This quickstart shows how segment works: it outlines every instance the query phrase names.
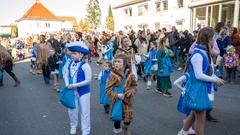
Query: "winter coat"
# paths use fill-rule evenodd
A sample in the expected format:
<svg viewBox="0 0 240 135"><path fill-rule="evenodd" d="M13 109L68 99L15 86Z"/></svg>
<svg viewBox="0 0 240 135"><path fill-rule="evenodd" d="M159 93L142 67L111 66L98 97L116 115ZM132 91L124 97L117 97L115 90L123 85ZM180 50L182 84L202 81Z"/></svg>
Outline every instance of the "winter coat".
<svg viewBox="0 0 240 135"><path fill-rule="evenodd" d="M126 79L124 85L124 91L123 108L123 121L126 122L131 122L133 118L133 105L134 95L136 94L137 90L137 83L134 74L129 70L127 70L126 73ZM106 93L109 98L111 101L110 110L112 110L112 108L118 97L117 93L113 91L114 86L115 87L119 87L120 86L124 75L123 74L121 71L112 71L110 77L109 75L108 81L106 87ZM111 111L110 114L111 116Z"/></svg>
<svg viewBox="0 0 240 135"><path fill-rule="evenodd" d="M224 37L226 38L218 38L217 41L218 47L220 51L220 56L223 57L223 56L226 51L227 50L225 50L228 45L231 45L231 41L229 36Z"/></svg>

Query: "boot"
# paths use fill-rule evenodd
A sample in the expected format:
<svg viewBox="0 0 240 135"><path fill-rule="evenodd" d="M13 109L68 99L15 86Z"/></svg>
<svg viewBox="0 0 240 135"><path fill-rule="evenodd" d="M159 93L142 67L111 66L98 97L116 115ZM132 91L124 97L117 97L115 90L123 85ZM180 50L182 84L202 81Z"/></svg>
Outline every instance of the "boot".
<svg viewBox="0 0 240 135"><path fill-rule="evenodd" d="M20 82L16 76L13 77L15 78L13 78L15 82L14 87L18 87L16 86L20 85L21 82Z"/></svg>
<svg viewBox="0 0 240 135"><path fill-rule="evenodd" d="M207 110L206 115L206 119L211 122L217 122L217 118L216 120L215 118L211 116L211 111L213 110Z"/></svg>
<svg viewBox="0 0 240 135"><path fill-rule="evenodd" d="M0 79L0 87L4 86L3 85L3 79Z"/></svg>

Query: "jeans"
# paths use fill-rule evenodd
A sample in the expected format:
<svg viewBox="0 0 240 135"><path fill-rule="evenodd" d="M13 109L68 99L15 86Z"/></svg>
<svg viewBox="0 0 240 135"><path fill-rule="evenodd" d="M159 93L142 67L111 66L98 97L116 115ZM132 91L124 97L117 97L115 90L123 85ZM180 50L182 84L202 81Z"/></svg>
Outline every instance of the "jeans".
<svg viewBox="0 0 240 135"><path fill-rule="evenodd" d="M222 77L223 77L223 60L221 60L219 66L218 64L219 68L219 76Z"/></svg>
<svg viewBox="0 0 240 135"><path fill-rule="evenodd" d="M179 67L181 67L183 63L182 57L180 57L180 48L179 48L175 46L171 46L171 50L172 50L175 56L174 63Z"/></svg>
<svg viewBox="0 0 240 135"><path fill-rule="evenodd" d="M183 67L184 61L184 53L180 51L179 50L178 61L177 59L178 63L178 67Z"/></svg>
<svg viewBox="0 0 240 135"><path fill-rule="evenodd" d="M226 68L226 80L227 78L230 82L233 78L234 81L236 78L236 68Z"/></svg>

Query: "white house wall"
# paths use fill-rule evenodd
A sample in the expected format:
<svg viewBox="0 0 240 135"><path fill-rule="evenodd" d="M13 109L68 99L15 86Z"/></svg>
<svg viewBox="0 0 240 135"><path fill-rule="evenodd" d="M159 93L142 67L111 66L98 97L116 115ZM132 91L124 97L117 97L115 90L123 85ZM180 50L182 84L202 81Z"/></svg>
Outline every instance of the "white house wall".
<svg viewBox="0 0 240 135"><path fill-rule="evenodd" d="M169 0L168 3L168 10L164 11L156 12L156 9L155 0L151 0L151 1L141 3L124 7L116 9L113 10L114 17L115 21L115 29L116 31L123 30L127 30L123 27L128 26L132 26L132 29L136 31L139 29L139 25L142 24L147 24L149 29L154 30L155 30L155 23L160 23L160 28L165 27L169 28L172 26L177 26L176 21L184 20L183 21L183 23L181 27L176 27L180 30L185 30L190 28L190 10L187 5L191 1L189 0L184 0L184 4L185 4L184 8L177 8L177 0ZM138 6L144 4L148 2L148 11L145 15L141 16L138 16ZM123 10L128 8L132 8L132 16L126 16Z"/></svg>
<svg viewBox="0 0 240 135"><path fill-rule="evenodd" d="M18 23L18 31L19 37L24 37L29 36L33 34L38 34L47 32L51 33L52 32L61 31L61 23L63 22L59 21L47 21L31 20L24 20L19 22ZM45 25L48 24L48 26Z"/></svg>
<svg viewBox="0 0 240 135"><path fill-rule="evenodd" d="M71 22L65 21L67 22L62 22L61 26L61 30L72 30L73 28L73 22Z"/></svg>

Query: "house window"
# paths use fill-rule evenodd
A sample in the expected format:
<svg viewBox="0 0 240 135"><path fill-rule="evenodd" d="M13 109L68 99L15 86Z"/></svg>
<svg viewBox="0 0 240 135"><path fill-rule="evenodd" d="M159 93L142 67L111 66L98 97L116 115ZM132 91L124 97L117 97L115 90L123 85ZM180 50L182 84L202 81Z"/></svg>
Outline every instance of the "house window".
<svg viewBox="0 0 240 135"><path fill-rule="evenodd" d="M40 28L39 22L37 22L37 28Z"/></svg>
<svg viewBox="0 0 240 135"><path fill-rule="evenodd" d="M159 30L160 28L160 22L156 22L158 23L155 23L155 30Z"/></svg>
<svg viewBox="0 0 240 135"><path fill-rule="evenodd" d="M168 0L165 0L161 3L163 3L163 10L168 10Z"/></svg>
<svg viewBox="0 0 240 135"><path fill-rule="evenodd" d="M138 25L139 29L147 29L148 28L148 24L140 24Z"/></svg>
<svg viewBox="0 0 240 135"><path fill-rule="evenodd" d="M132 17L132 8L128 8L130 9L124 9L124 11L125 15L130 17L131 15Z"/></svg>
<svg viewBox="0 0 240 135"><path fill-rule="evenodd" d="M168 10L168 0L156 0L155 4L156 6L156 10L157 12L161 11Z"/></svg>
<svg viewBox="0 0 240 135"><path fill-rule="evenodd" d="M131 30L132 28L132 26L130 25L126 25L128 26L124 26L125 30Z"/></svg>
<svg viewBox="0 0 240 135"><path fill-rule="evenodd" d="M157 12L161 11L161 3L159 2L157 3L156 4L156 10Z"/></svg>
<svg viewBox="0 0 240 135"><path fill-rule="evenodd" d="M142 5L138 6L138 16L141 16L147 13L148 11L148 5L146 4L144 5Z"/></svg>
<svg viewBox="0 0 240 135"><path fill-rule="evenodd" d="M148 10L148 5L146 3L144 6L144 11L147 12Z"/></svg>
<svg viewBox="0 0 240 135"><path fill-rule="evenodd" d="M143 14L143 8L144 7L140 6L138 8L138 16L142 16Z"/></svg>
<svg viewBox="0 0 240 135"><path fill-rule="evenodd" d="M178 0L178 8L183 8L183 0Z"/></svg>
<svg viewBox="0 0 240 135"><path fill-rule="evenodd" d="M50 28L50 23L46 23L46 28Z"/></svg>
<svg viewBox="0 0 240 135"><path fill-rule="evenodd" d="M221 21L224 22L225 22L226 26L231 27L233 23L234 13L234 4L224 4L222 7L222 16Z"/></svg>

